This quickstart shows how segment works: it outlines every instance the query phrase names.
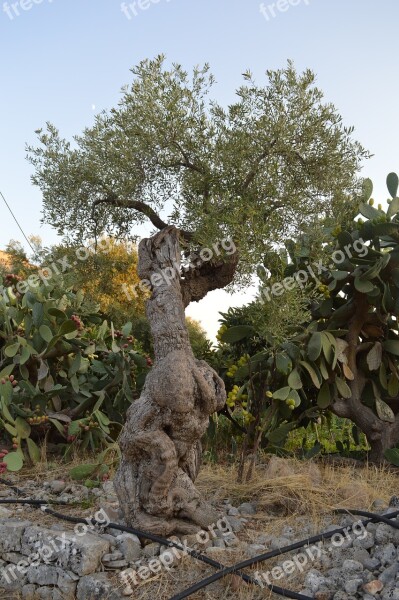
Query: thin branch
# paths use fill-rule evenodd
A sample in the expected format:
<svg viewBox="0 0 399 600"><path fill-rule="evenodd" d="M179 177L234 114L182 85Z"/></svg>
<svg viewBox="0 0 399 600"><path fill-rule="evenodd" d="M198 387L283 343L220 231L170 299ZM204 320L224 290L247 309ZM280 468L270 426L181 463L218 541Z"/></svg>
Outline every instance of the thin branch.
<svg viewBox="0 0 399 600"><path fill-rule="evenodd" d="M228 419L230 420L233 425L243 433L245 434L247 433L247 429L241 426L232 416L228 410L226 406L224 406L222 410L217 413L223 415Z"/></svg>
<svg viewBox="0 0 399 600"><path fill-rule="evenodd" d="M184 158L184 162L179 162L175 163L177 167L178 166L181 166L187 168L188 168L199 173L203 175L205 175L205 170L202 168L196 165L190 160L188 155L180 145L177 141L172 141L172 144L179 150L183 157Z"/></svg>
<svg viewBox="0 0 399 600"><path fill-rule="evenodd" d="M148 205L143 202L134 200L123 200L114 195L110 195L108 196L94 201L92 208L92 217L93 217L95 209L99 204L110 204L116 207L127 208L135 210L146 216L157 229L162 230L168 227L169 225L163 221L157 213ZM191 241L194 236L193 232L180 230L182 237L187 241Z"/></svg>
<svg viewBox="0 0 399 600"><path fill-rule="evenodd" d="M175 162L170 166L178 166L182 167L187 168L204 176L204 200L203 207L206 214L209 214L208 208L207 206L210 195L209 182L206 176L206 171L204 167L201 167L193 163L190 159L188 155L180 145L180 144L173 139L172 143L179 151L182 155L184 159L184 162L180 161Z"/></svg>
<svg viewBox="0 0 399 600"><path fill-rule="evenodd" d="M270 151L276 143L276 140L273 140L268 146L260 155L256 160L254 166L247 176L243 184L243 190L246 190L254 180L258 172L261 163L268 155Z"/></svg>

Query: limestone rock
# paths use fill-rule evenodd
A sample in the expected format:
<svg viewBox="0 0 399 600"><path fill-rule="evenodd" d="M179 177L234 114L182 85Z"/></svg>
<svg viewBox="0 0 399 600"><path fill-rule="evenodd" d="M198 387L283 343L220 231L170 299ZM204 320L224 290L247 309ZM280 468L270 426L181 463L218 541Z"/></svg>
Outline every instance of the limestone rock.
<svg viewBox="0 0 399 600"><path fill-rule="evenodd" d="M120 600L125 597L118 591L105 574L101 573L97 573L92 575L88 575L81 578L78 584L77 591L76 600Z"/></svg>

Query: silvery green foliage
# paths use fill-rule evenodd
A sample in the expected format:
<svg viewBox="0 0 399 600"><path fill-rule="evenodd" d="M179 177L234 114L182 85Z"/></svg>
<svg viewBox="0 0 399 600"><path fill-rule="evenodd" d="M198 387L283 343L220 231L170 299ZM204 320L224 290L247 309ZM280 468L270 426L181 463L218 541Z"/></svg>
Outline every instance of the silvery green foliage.
<svg viewBox="0 0 399 600"><path fill-rule="evenodd" d="M33 183L42 190L44 205L43 220L54 226L59 234L80 239L92 237L95 231L131 236L133 226L157 214L168 215L164 220L194 234L192 242L206 246L225 235L232 235L240 247L240 274L249 275L273 242L278 242L320 218L346 213L352 216L353 204L349 199L357 186L356 176L362 160L369 155L360 144L351 138L353 128L344 127L341 117L332 104L324 102L322 92L314 86L315 76L309 69L299 75L290 61L283 70L267 71L265 83L255 83L250 72L244 73L244 84L237 90L235 100L225 109L210 97L215 81L207 66L195 68L190 76L179 64L167 67L163 55L151 60L144 60L132 70L133 82L125 87L117 107L97 115L93 126L87 128L71 142L62 139L56 127L48 123L45 131L38 130L39 146L28 148L28 157L34 167ZM95 200L100 203L92 210Z"/></svg>

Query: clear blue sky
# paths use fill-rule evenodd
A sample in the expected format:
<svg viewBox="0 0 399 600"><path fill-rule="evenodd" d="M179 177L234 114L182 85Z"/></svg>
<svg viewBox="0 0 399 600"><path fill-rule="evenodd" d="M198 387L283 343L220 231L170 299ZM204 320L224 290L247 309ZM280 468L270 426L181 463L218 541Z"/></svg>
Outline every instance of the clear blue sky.
<svg viewBox="0 0 399 600"><path fill-rule="evenodd" d="M170 61L181 62L186 68L209 61L218 83L214 93L221 103L229 102L241 80L240 74L250 67L260 82L266 69L283 67L288 58L294 59L298 69L309 67L314 70L327 99L336 105L347 123L355 126L355 136L376 156L365 165L364 173L375 181L376 199L383 200L387 198L384 182L388 171L399 170L398 141L398 100L399 96L397 31L399 12L399 0L292 0L285 11L276 9L275 2L264 0L265 16L261 14L258 0L141 0L123 14L120 0L22 0L8 2L9 8L0 0L0 110L0 188L15 211L26 234L40 234L46 244L56 242L56 236L49 226L40 226L41 196L30 182L31 166L25 161L25 143L35 141L34 130L51 120L67 138L93 122L93 113L116 104L121 86L130 80L129 69L143 58L165 53ZM200 318L208 330L214 334L217 318L217 308L224 310L233 301L222 292L215 292L201 305L189 311ZM12 238L22 239L5 206L0 203L0 249Z"/></svg>

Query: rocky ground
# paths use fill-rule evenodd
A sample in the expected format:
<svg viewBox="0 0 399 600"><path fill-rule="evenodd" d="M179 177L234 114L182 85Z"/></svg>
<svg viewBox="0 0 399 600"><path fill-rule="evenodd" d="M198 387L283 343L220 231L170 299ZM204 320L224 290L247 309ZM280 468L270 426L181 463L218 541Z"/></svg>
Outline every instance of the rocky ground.
<svg viewBox="0 0 399 600"><path fill-rule="evenodd" d="M357 516L336 514L324 509L316 518L313 510L292 511L276 509L275 514L265 513L262 498L239 503L233 498L223 498L219 495L214 501L222 519L201 536L186 536L182 542L227 565L288 545L320 532L346 527L345 533L319 544L313 544L257 565L248 570L259 582L259 586L244 584L237 576L227 578L192 596L193 599L258 599L270 596L267 585L272 584L291 589L318 600L350 600L363 599L399 600L399 530L383 523L370 523L364 527ZM154 597L167 600L196 581L213 573L213 569L181 553L173 554L169 548L155 543L143 543L134 535L110 528L79 530L30 506L0 506L0 598L26 598L30 600L86 600L86 598L116 600L129 597L144 600ZM108 481L93 489L61 479L50 478L46 481L24 479L22 487L32 498L73 502L73 506L54 508L62 513L118 521L118 506L112 482ZM399 501L380 498L376 492L372 503L359 504L361 497L352 506L384 514L398 510ZM8 570L23 560L29 561L25 571L16 577L10 577ZM0 484L0 498L17 498L17 493ZM283 505L294 506L281 485ZM32 561L32 557L44 547L48 548L40 560ZM322 481L314 470L313 486L322 485ZM393 520L399 526L399 518Z"/></svg>

